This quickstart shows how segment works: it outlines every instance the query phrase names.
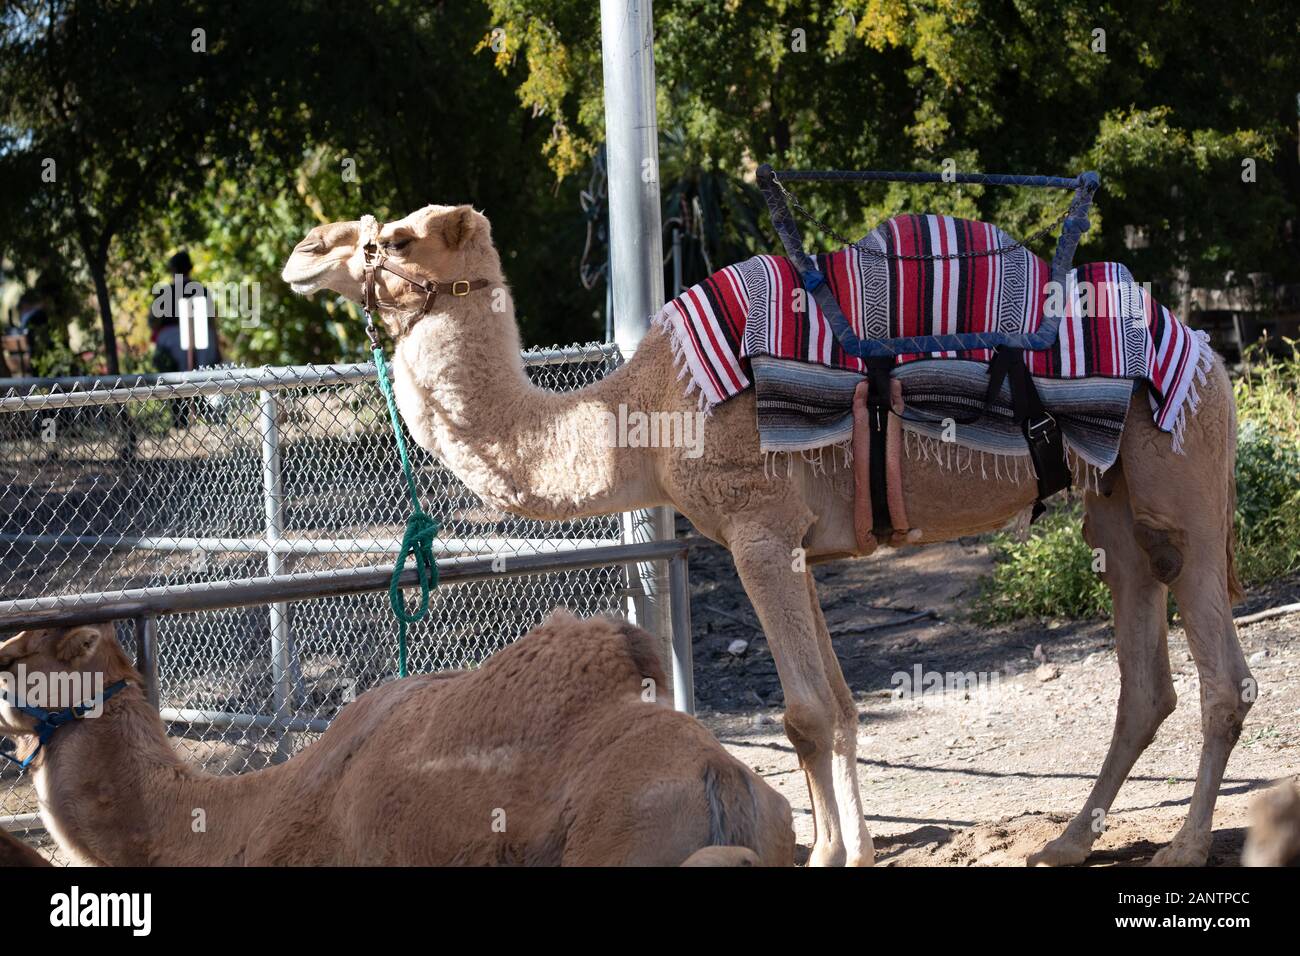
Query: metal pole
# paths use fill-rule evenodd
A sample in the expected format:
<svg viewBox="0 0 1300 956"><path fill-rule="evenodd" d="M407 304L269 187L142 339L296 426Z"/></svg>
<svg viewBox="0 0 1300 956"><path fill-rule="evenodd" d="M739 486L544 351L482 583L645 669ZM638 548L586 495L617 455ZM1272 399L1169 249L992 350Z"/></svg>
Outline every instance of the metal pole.
<svg viewBox="0 0 1300 956"><path fill-rule="evenodd" d="M679 228L674 227L672 237L673 297L680 296L683 291L682 234Z"/></svg>
<svg viewBox="0 0 1300 956"><path fill-rule="evenodd" d="M652 9L651 0L601 0L601 16L610 238L610 282L613 300L615 340L626 359L631 357L664 300ZM635 622L660 638L666 651L671 642L671 614L665 567L642 563L635 570L646 599L631 609ZM623 517L625 539L633 541L666 540L675 536L673 509L659 507Z"/></svg>
<svg viewBox="0 0 1300 956"><path fill-rule="evenodd" d="M159 708L160 695L158 673L157 640L157 619L152 616L141 616L136 618L134 623L137 649L136 667L144 680L145 698L155 709Z"/></svg>
<svg viewBox="0 0 1300 956"><path fill-rule="evenodd" d="M273 577L282 573L286 557L274 547L283 535L283 504L281 460L278 438L278 403L273 392L263 389L259 394L259 431L262 447L262 468L268 574ZM293 684L291 645L287 602L279 602L269 605L270 647L272 678L272 713L278 720L286 720L292 708ZM282 730L275 757L276 761L288 758L291 743L288 730Z"/></svg>
<svg viewBox="0 0 1300 956"><path fill-rule="evenodd" d="M695 714L695 705L693 683L693 648L687 568L687 553L683 552L670 560L669 571L672 623L672 668L674 703L675 709L691 715Z"/></svg>

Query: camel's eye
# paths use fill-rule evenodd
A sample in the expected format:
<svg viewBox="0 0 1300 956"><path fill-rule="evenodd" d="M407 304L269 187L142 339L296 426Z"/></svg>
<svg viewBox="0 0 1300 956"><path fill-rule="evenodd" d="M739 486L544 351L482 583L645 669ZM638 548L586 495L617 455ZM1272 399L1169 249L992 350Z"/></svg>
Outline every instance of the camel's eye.
<svg viewBox="0 0 1300 956"><path fill-rule="evenodd" d="M403 239L388 241L383 244L386 251L393 253L401 253L412 241L408 238Z"/></svg>

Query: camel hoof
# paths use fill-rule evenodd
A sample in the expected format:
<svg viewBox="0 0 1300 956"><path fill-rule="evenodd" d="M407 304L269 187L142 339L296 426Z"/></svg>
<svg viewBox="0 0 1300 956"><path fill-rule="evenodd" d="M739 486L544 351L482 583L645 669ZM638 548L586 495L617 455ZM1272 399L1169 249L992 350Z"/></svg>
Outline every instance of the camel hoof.
<svg viewBox="0 0 1300 956"><path fill-rule="evenodd" d="M1026 865L1032 867L1053 867L1078 865L1084 862L1091 853L1091 844L1083 844L1065 834L1045 844L1042 849L1026 857Z"/></svg>
<svg viewBox="0 0 1300 956"><path fill-rule="evenodd" d="M844 865L850 867L873 867L875 864L875 858L874 849L869 844L863 852L849 857Z"/></svg>
<svg viewBox="0 0 1300 956"><path fill-rule="evenodd" d="M1209 850L1208 840L1200 845L1188 841L1182 842L1176 839L1172 843L1159 850L1153 857L1148 865L1154 867L1200 867L1205 866L1208 860Z"/></svg>
<svg viewBox="0 0 1300 956"><path fill-rule="evenodd" d="M817 844L813 849L807 865L813 867L843 867L846 862L846 849L843 844Z"/></svg>

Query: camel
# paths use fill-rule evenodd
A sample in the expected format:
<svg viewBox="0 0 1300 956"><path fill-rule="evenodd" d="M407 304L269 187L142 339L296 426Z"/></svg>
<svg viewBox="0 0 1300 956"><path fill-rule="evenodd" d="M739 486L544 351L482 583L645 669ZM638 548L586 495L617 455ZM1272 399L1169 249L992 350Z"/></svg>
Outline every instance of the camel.
<svg viewBox="0 0 1300 956"><path fill-rule="evenodd" d="M1255 798L1250 805L1250 827L1243 850L1241 862L1243 866L1259 867L1300 866L1300 788L1295 779L1284 779Z"/></svg>
<svg viewBox="0 0 1300 956"><path fill-rule="evenodd" d="M177 757L110 625L27 631L0 645L0 669L47 682L71 675L94 687L101 712L59 728L32 762L43 818L62 851L81 864L124 866L263 865L793 865L794 839L788 801L722 748L702 725L657 699L665 680L653 637L629 624L607 619L580 620L562 610L474 671L404 678L372 689L344 708L317 742L282 764L237 776L208 775ZM34 750L33 719L5 702L0 704L0 732Z"/></svg>
<svg viewBox="0 0 1300 956"><path fill-rule="evenodd" d="M51 865L48 861L37 852L15 837L5 829L0 828L0 868L7 867L47 867Z"/></svg>
<svg viewBox="0 0 1300 956"><path fill-rule="evenodd" d="M794 460L788 473L769 474L760 451L752 389L716 407L706 421L702 454L692 457L673 447L614 447L604 425L623 407L648 413L690 414L697 404L684 394L667 329L654 324L627 362L594 385L558 394L532 386L522 365L514 308L487 218L470 206L431 205L381 227L372 217L317 226L295 247L282 276L301 295L327 289L360 304L366 292L366 243L371 240L403 274L373 270L378 312L391 339L397 403L409 433L490 506L535 519L559 520L671 504L704 535L728 548L770 646L785 696L784 727L808 779L816 830L812 865L870 865L875 857L861 803L857 770L858 712L840 669L806 562L857 555L848 474ZM1180 455L1151 421L1144 385L1134 394L1117 464L1086 498L1085 538L1107 556L1103 576L1113 595L1121 687L1116 723L1108 754L1084 806L1062 834L1028 860L1043 865L1077 864L1087 859L1102 819L1132 767L1176 703L1166 647L1166 592L1175 594L1200 676L1203 746L1195 790L1184 826L1152 862L1164 865L1203 865L1208 856L1213 808L1228 757L1250 705L1249 674L1232 622L1231 602L1238 593L1233 562L1235 411L1228 374L1216 356ZM974 480L924 459L903 465L903 500L918 544L998 529L1032 504L1033 484Z"/></svg>

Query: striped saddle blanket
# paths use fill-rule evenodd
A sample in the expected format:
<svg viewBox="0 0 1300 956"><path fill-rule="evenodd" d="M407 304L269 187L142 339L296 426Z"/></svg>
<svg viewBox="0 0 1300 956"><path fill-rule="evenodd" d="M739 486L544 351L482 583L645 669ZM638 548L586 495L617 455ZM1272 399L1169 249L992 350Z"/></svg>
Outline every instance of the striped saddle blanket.
<svg viewBox="0 0 1300 956"><path fill-rule="evenodd" d="M935 215L905 215L886 220L856 245L815 258L846 318L860 337L883 338L932 334L1035 331L1043 319L1049 296L1059 296L1064 314L1055 346L1024 355L1042 393L1044 380L1098 379L1146 381L1156 426L1172 435L1179 450L1187 413L1197 405L1196 385L1212 358L1206 335L1183 325L1118 263L1082 264L1068 274L1064 290L1053 287L1048 264L991 224ZM676 356L689 373L688 393L698 389L701 406L709 409L754 385L756 358L796 362L861 374L865 362L842 351L828 322L785 257L761 255L721 270L666 304L655 320L668 328ZM900 356L899 367L932 360L989 361L989 350ZM809 426L802 438L803 451L840 441L837 430ZM787 428L782 444L764 441L765 450L792 450L802 441ZM1011 246L1006 253L955 258L898 258L946 256ZM786 395L783 407L788 421L798 414ZM764 406L763 377L759 378L759 403ZM1083 390L1070 391L1077 405ZM1116 390L1103 390L1112 404ZM943 375L939 365L930 379Z"/></svg>

